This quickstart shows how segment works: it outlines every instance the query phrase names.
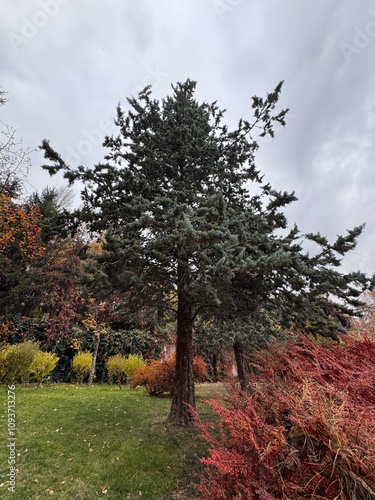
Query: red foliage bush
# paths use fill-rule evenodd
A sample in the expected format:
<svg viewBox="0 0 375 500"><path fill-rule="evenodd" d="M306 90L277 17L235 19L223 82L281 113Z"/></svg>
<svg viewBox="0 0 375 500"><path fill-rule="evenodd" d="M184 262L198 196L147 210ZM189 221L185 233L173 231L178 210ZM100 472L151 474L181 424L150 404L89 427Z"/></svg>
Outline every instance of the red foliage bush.
<svg viewBox="0 0 375 500"><path fill-rule="evenodd" d="M131 387L135 388L138 386L142 386L146 388L147 392L151 395L159 395L165 393L173 394L176 360L174 356L172 358L160 361L154 361L149 365L142 367L135 372L130 383ZM195 381L203 381L207 375L207 370L206 365L202 358L196 356L193 361L194 377Z"/></svg>
<svg viewBox="0 0 375 500"><path fill-rule="evenodd" d="M259 353L252 363L258 374L251 377L253 395L239 393L233 386L224 402L208 401L220 419L215 425L198 422L203 439L210 445L209 457L202 460L206 467L199 488L202 499L250 499L260 500L283 499L374 499L375 481L375 342L369 339L358 340L347 338L343 344L324 345L307 338L298 338L293 342L275 345Z"/></svg>

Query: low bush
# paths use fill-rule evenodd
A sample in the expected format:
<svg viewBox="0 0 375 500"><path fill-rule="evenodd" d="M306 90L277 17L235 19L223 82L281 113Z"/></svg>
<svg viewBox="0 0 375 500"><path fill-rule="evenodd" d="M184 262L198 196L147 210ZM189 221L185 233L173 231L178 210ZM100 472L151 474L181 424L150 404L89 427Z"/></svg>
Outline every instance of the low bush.
<svg viewBox="0 0 375 500"><path fill-rule="evenodd" d="M82 384L85 378L88 377L91 369L92 361L93 357L92 353L88 352L78 352L74 357L72 361L72 368L76 376L78 384Z"/></svg>
<svg viewBox="0 0 375 500"><path fill-rule="evenodd" d="M134 388L138 386L143 386L150 395L159 395L165 393L173 394L176 360L174 356L172 358L160 361L154 361L149 364L138 369L134 374L130 382L130 386ZM206 366L202 358L196 357L193 364L194 368L194 379L199 382L203 381L207 374Z"/></svg>
<svg viewBox="0 0 375 500"><path fill-rule="evenodd" d="M43 379L49 375L55 368L59 359L56 355L51 353L47 352L38 351L35 355L33 360L29 368L31 377L35 379L38 387L41 387Z"/></svg>
<svg viewBox="0 0 375 500"><path fill-rule="evenodd" d="M127 358L119 354L112 356L107 360L106 365L109 381L115 380L117 384L121 390L121 384L126 381L130 383L136 371L147 365L140 355L131 355Z"/></svg>
<svg viewBox="0 0 375 500"><path fill-rule="evenodd" d="M1 344L3 345L0 345L0 382L1 384L4 380L5 382L6 368L6 364L5 362L8 348L10 347L5 344Z"/></svg>
<svg viewBox="0 0 375 500"><path fill-rule="evenodd" d="M138 369L134 374L130 382L130 386L134 388L138 386L143 386L150 395L159 395L165 393L173 394L175 366L175 360L171 359L166 360L158 361L153 361L149 364Z"/></svg>
<svg viewBox="0 0 375 500"><path fill-rule="evenodd" d="M119 354L112 356L106 361L106 366L109 380L111 383L114 379L121 390L121 383L125 381L126 375L126 358Z"/></svg>
<svg viewBox="0 0 375 500"><path fill-rule="evenodd" d="M343 344L322 345L307 338L298 338L292 343L278 344L260 352L252 361L257 374L250 377L253 395L241 393L233 386L225 402L207 401L218 416L218 422L208 425L198 422L202 438L210 445L209 457L202 459L205 469L199 488L201 498L214 500L231 498L236 499L245 498L250 500L309 499L371 500L375 494L375 342L369 339L358 340L347 338Z"/></svg>
<svg viewBox="0 0 375 500"><path fill-rule="evenodd" d="M17 383L25 383L29 379L30 367L36 354L39 350L38 344L32 341L26 341L18 344L6 345L1 352L1 369L0 367L2 381L9 385Z"/></svg>
<svg viewBox="0 0 375 500"><path fill-rule="evenodd" d="M142 367L146 366L146 364L142 357L139 355L130 355L125 361L125 368L126 376L129 382L130 382L137 370L138 370Z"/></svg>

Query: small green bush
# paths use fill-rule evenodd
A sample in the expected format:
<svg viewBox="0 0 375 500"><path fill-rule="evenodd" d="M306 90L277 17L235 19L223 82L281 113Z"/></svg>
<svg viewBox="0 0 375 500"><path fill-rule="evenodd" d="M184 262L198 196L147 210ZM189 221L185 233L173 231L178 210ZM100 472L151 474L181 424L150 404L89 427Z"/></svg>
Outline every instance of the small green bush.
<svg viewBox="0 0 375 500"><path fill-rule="evenodd" d="M118 354L113 356L112 356L107 360L106 365L109 379L111 383L114 379L121 390L121 382L125 381L126 375L126 360L124 356Z"/></svg>
<svg viewBox="0 0 375 500"><path fill-rule="evenodd" d="M55 368L59 359L56 355L48 352L39 351L36 354L31 364L30 369L30 373L32 377L36 379L38 387L41 387L43 379L52 372Z"/></svg>
<svg viewBox="0 0 375 500"><path fill-rule="evenodd" d="M21 343L12 345L8 345L3 348L1 352L1 362L0 375L2 379L8 386L16 383L24 383L29 379L30 367L36 354L39 351L38 344L32 341L26 341Z"/></svg>
<svg viewBox="0 0 375 500"><path fill-rule="evenodd" d="M92 363L93 355L89 352L78 352L74 357L72 361L72 368L77 378L77 382L82 385L84 378L88 376L90 372Z"/></svg>
<svg viewBox="0 0 375 500"><path fill-rule="evenodd" d="M141 356L137 355L129 355L127 359L125 361L125 370L128 381L130 381L136 372L136 371L140 369L141 367L146 366L146 363Z"/></svg>

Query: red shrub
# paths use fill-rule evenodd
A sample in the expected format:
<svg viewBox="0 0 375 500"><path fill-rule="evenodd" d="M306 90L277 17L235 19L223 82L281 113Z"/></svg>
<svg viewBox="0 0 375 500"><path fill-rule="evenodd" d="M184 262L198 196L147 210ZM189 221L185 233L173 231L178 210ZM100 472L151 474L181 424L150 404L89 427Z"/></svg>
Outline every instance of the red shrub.
<svg viewBox="0 0 375 500"><path fill-rule="evenodd" d="M210 446L210 456L202 460L206 467L199 489L203 498L212 499L322 499L374 499L375 478L375 342L368 339L358 341L347 337L342 345L323 345L306 338L298 338L295 342L275 345L257 355L253 363L259 374L250 378L255 391L253 395L239 394L233 387L224 405L213 401L208 402L220 418L218 423L207 425L198 422L203 437Z"/></svg>
<svg viewBox="0 0 375 500"><path fill-rule="evenodd" d="M159 395L165 393L173 394L175 371L175 366L176 362L175 357L169 359L160 361L154 361L149 365L143 367L136 371L130 383L131 387L144 386L150 395ZM195 357L193 361L194 377L195 381L202 381L207 375L207 369L203 359L199 357Z"/></svg>

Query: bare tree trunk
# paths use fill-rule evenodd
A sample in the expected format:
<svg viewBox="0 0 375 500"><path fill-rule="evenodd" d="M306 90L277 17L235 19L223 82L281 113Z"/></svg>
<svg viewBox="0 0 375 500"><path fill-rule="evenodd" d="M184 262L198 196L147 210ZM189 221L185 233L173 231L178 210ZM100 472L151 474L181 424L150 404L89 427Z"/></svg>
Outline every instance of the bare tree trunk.
<svg viewBox="0 0 375 500"><path fill-rule="evenodd" d="M92 387L96 369L96 363L98 351L100 340L100 333L96 332L95 331L94 338L94 349L91 367L88 383L88 387Z"/></svg>
<svg viewBox="0 0 375 500"><path fill-rule="evenodd" d="M236 337L233 346L236 364L237 369L237 373L240 384L241 390L245 391L247 388L247 379L246 372L244 367L243 354L243 347L241 342L238 337Z"/></svg>
<svg viewBox="0 0 375 500"><path fill-rule="evenodd" d="M212 356L212 364L213 376L214 382L218 382L219 377L218 374L218 369L217 365L218 365L217 355L214 353Z"/></svg>
<svg viewBox="0 0 375 500"><path fill-rule="evenodd" d="M171 424L184 427L188 427L193 425L192 416L188 406L195 408L195 395L193 365L193 330L192 307L191 301L188 293L186 289L189 279L189 270L187 264L178 264L178 281L179 285L178 294L177 323L176 356L176 365L175 382L172 403L168 420Z"/></svg>

